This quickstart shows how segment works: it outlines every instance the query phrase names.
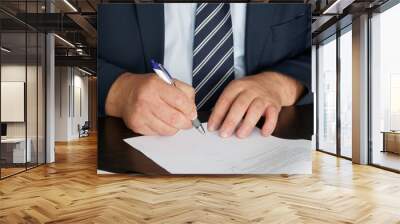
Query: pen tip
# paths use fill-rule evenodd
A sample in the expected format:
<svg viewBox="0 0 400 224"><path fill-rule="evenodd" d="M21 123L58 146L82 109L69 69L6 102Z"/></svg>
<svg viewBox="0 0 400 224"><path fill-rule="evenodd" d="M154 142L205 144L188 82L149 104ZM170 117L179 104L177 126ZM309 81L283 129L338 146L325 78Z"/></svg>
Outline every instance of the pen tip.
<svg viewBox="0 0 400 224"><path fill-rule="evenodd" d="M204 136L206 133L202 125L200 126L201 132Z"/></svg>

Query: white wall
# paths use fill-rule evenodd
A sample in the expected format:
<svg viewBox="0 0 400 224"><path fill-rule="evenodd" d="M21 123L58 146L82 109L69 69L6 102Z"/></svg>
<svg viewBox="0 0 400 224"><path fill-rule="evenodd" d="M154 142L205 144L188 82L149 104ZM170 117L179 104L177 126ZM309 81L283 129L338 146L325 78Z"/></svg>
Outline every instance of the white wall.
<svg viewBox="0 0 400 224"><path fill-rule="evenodd" d="M77 128L78 124L83 125L85 121L88 121L88 77L86 76L82 76L82 73L75 69L74 72L74 83L73 81L74 90L73 94L74 104L73 112L76 111L73 114L72 125L73 129L72 127L71 133L74 138L77 138L79 133ZM77 76L77 71L79 72Z"/></svg>
<svg viewBox="0 0 400 224"><path fill-rule="evenodd" d="M83 125L88 119L88 78L81 72L75 68L69 67L56 67L56 72L55 111L55 141L67 141L79 138L78 137L78 124ZM79 107L81 105L81 113Z"/></svg>
<svg viewBox="0 0 400 224"><path fill-rule="evenodd" d="M55 141L68 141L69 126L68 122L69 112L68 110L69 106L69 99L68 90L70 82L69 71L67 67L56 67L55 70L55 114L54 112L55 118Z"/></svg>

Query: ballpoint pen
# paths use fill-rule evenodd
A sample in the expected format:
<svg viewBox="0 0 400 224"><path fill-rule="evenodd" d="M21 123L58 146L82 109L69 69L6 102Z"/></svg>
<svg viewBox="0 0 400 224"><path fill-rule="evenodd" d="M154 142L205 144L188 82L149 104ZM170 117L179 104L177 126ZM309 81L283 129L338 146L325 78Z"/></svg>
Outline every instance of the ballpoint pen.
<svg viewBox="0 0 400 224"><path fill-rule="evenodd" d="M176 86L174 82L174 80L167 70L164 68L162 64L158 63L153 60L151 60L151 64L152 68L157 75L164 81L169 84L172 85ZM205 131L201 123L197 117L196 119L192 120L192 126L196 128L198 131L204 135L205 133Z"/></svg>

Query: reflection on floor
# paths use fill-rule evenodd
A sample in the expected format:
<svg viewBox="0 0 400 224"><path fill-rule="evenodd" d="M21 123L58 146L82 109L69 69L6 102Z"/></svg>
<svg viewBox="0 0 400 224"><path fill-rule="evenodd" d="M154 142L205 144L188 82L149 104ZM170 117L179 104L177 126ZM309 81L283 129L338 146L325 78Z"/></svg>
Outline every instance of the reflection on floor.
<svg viewBox="0 0 400 224"><path fill-rule="evenodd" d="M313 152L313 175L260 175L190 176L158 176L146 177L122 175L96 175L97 149L95 136L64 144L60 143L56 144L56 163L45 165L0 181L0 223L212 223L386 223L399 223L400 215L400 175L395 173L373 167L353 164L349 161L319 152Z"/></svg>
<svg viewBox="0 0 400 224"><path fill-rule="evenodd" d="M16 168L1 168L1 177L3 178L14 174L25 170L25 167L21 168L20 167Z"/></svg>
<svg viewBox="0 0 400 224"><path fill-rule="evenodd" d="M352 158L352 149L350 148L341 148L341 155L348 158Z"/></svg>
<svg viewBox="0 0 400 224"><path fill-rule="evenodd" d="M26 165L24 164L10 164L4 165L3 163L3 166L0 171L1 173L1 178L4 178L11 175L16 174L18 173L37 166L37 164L35 163L27 163Z"/></svg>
<svg viewBox="0 0 400 224"><path fill-rule="evenodd" d="M400 171L400 155L398 154L393 153L389 152L374 151L373 158L373 163L378 165L386 167Z"/></svg>

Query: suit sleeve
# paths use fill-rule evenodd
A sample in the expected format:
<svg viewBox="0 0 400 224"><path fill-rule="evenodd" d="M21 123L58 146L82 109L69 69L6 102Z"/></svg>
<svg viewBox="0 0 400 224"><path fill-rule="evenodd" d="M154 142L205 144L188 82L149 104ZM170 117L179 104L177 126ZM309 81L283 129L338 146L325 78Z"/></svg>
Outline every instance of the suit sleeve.
<svg viewBox="0 0 400 224"><path fill-rule="evenodd" d="M108 62L100 57L98 59L98 74L99 72L97 83L98 85L101 84L101 86L98 86L98 106L99 116L104 117L102 116L106 116L105 109L105 103L108 92L110 88L116 79L123 73L127 71L126 69L120 67ZM100 74L105 74L103 75Z"/></svg>
<svg viewBox="0 0 400 224"><path fill-rule="evenodd" d="M288 22L280 25L280 32L275 38L284 42L276 43L278 48L286 48L278 50L283 54L288 55L267 68L269 70L275 71L286 75L302 83L305 88L305 93L297 100L297 105L309 104L313 104L311 60L311 47L312 43L311 30L311 9L309 5L300 5L290 8L294 11L292 15L301 14L305 16L296 16ZM290 9L286 8L282 11L290 13ZM295 35L295 37L290 37L291 35Z"/></svg>
<svg viewBox="0 0 400 224"><path fill-rule="evenodd" d="M311 79L311 52L309 47L301 54L295 57L284 60L274 65L267 70L278 72L289 76L295 79L304 85L305 89L305 92L298 101L297 105L309 104L313 103L313 97Z"/></svg>
<svg viewBox="0 0 400 224"><path fill-rule="evenodd" d="M106 98L110 88L114 82L121 74L126 72L139 73L143 73L143 53L141 49L141 42L139 29L136 16L136 5L132 4L100 4L98 10L98 33L97 68L98 72L97 76L98 94L98 115L102 117L106 116L105 107Z"/></svg>

